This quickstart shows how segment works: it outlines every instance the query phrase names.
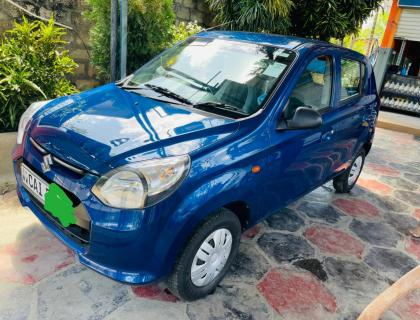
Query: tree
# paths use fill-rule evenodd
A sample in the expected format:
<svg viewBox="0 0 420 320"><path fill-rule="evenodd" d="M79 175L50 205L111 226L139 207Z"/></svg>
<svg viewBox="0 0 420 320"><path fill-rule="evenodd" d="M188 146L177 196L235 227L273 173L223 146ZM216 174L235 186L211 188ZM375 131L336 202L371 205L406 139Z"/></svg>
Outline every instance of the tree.
<svg viewBox="0 0 420 320"><path fill-rule="evenodd" d="M381 0L297 0L293 1L289 0L207 0L211 9L216 13L216 21L219 23L226 23L226 26L234 30L241 30L262 32L281 33L312 38L328 41L331 38L343 39L346 34L356 33L371 12L379 7Z"/></svg>
<svg viewBox="0 0 420 320"><path fill-rule="evenodd" d="M372 25L367 25L357 31L357 37L353 35L347 35L344 39L344 46L359 52L363 54L367 54L368 47L370 44L370 38L372 30ZM388 21L389 13L380 9L379 8L379 13L378 20L376 24L376 27L374 31L373 38L378 40L379 45L381 43L386 27Z"/></svg>
<svg viewBox="0 0 420 320"><path fill-rule="evenodd" d="M299 36L316 38L327 41L331 38L341 39L350 34L356 33L362 25L364 20L368 18L371 12L379 7L381 0L368 1L362 0L297 0L294 4L290 12L290 17L292 26L290 30L291 34Z"/></svg>
<svg viewBox="0 0 420 320"><path fill-rule="evenodd" d="M215 18L216 22L225 24L224 27L234 30L263 32L286 33L290 26L290 22L288 18L289 13L293 4L293 0L207 0L210 8L216 14Z"/></svg>

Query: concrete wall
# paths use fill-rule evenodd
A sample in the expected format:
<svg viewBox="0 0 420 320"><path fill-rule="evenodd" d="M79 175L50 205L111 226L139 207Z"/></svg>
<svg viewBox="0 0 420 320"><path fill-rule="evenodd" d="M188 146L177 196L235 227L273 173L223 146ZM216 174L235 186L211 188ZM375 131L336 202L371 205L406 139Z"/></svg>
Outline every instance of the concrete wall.
<svg viewBox="0 0 420 320"><path fill-rule="evenodd" d="M75 82L78 88L82 90L100 84L95 79L95 73L89 61L89 55L83 44L83 41L90 50L89 39L89 34L90 24L83 15L86 8L86 0L13 0L18 4L40 16L49 18L54 13L58 22L65 24L74 28L76 32L68 32L67 39L69 42L68 49L71 55L79 65L74 76L71 80ZM177 21L196 21L203 26L207 26L211 24L212 17L204 0L174 0L174 10L177 16ZM13 26L13 20L22 16L22 12L11 5L4 0L0 0L0 33Z"/></svg>
<svg viewBox="0 0 420 320"><path fill-rule="evenodd" d="M10 189L14 187L15 183L15 178L13 173L12 158L11 154L14 147L16 143L16 133L12 132L10 133L0 133L0 195Z"/></svg>
<svg viewBox="0 0 420 320"><path fill-rule="evenodd" d="M197 21L197 23L203 26L210 26L212 23L213 15L209 11L208 7L205 0L174 0L174 10L176 14L178 21L186 21L184 22L193 21Z"/></svg>

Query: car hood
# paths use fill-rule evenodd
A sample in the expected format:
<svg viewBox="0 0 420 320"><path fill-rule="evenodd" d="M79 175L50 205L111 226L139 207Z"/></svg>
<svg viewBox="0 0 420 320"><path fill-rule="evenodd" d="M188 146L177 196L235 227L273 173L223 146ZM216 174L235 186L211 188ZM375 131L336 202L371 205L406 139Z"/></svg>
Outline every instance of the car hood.
<svg viewBox="0 0 420 320"><path fill-rule="evenodd" d="M30 136L39 144L48 151L66 161L90 171L100 172L130 162L150 158L188 154L208 146L225 138L237 130L239 125L236 121L202 112L186 107L181 107L155 100L124 90L113 84L109 84L83 93L54 100L45 106L36 116L31 126Z"/></svg>

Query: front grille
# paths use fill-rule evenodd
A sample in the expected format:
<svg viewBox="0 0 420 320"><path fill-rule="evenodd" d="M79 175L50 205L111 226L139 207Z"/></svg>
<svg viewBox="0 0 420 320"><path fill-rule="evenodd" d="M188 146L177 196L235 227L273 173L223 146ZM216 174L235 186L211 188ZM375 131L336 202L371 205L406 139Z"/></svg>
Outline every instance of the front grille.
<svg viewBox="0 0 420 320"><path fill-rule="evenodd" d="M58 219L45 210L43 204L37 199L29 192L27 192L31 200L38 208L43 214L47 218L58 228L65 234L74 241L78 244L82 246L87 246L90 241L90 235L91 221L86 209L79 199L74 194L62 187L61 188L71 200L75 209L76 220L76 224L73 224L67 227L63 227L60 223ZM22 162L48 183L53 183L50 179L41 173L23 159L21 159L16 163L19 168Z"/></svg>
<svg viewBox="0 0 420 320"><path fill-rule="evenodd" d="M57 164L79 175L83 175L85 172L84 170L74 166L60 159L53 155L51 155L51 158L55 165ZM42 155L46 155L50 153L46 150L38 143L31 137L29 139L31 143Z"/></svg>
<svg viewBox="0 0 420 320"><path fill-rule="evenodd" d="M44 209L42 204L34 197L29 193L31 200L38 208L44 215L46 217L58 228L65 234L75 242L79 245L83 246L87 246L90 241L90 219L89 222L89 229L84 228L78 225L73 224L67 227L63 227L60 223L58 219L50 214L49 212ZM82 206L81 204L78 206Z"/></svg>

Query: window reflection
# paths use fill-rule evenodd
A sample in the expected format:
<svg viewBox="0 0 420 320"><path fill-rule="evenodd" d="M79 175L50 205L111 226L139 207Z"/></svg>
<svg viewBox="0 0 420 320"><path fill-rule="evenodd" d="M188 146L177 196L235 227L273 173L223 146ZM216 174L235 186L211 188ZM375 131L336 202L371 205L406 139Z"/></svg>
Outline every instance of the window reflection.
<svg viewBox="0 0 420 320"><path fill-rule="evenodd" d="M240 42L222 39L192 38L182 44L168 50L138 70L128 85L140 85L151 84L166 88L189 100L194 104L210 102L225 104L241 109L245 115L249 115L259 110L279 78L286 70L294 59L295 55L292 51L276 47L260 45L254 43Z"/></svg>

